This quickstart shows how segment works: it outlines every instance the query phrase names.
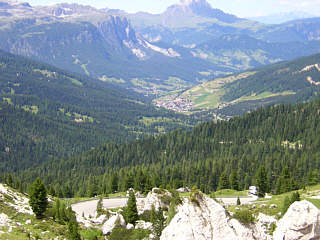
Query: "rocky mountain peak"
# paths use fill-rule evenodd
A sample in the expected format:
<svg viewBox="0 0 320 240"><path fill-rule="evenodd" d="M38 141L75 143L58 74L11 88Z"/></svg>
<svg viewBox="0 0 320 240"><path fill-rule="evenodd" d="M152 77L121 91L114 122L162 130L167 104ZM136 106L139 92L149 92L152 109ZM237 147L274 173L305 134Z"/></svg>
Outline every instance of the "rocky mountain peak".
<svg viewBox="0 0 320 240"><path fill-rule="evenodd" d="M98 24L98 28L102 36L107 40L111 41L115 43L121 43L126 42L137 43L137 39L135 30L134 30L126 17L125 17L110 15L106 21L100 22Z"/></svg>
<svg viewBox="0 0 320 240"><path fill-rule="evenodd" d="M239 20L240 19L235 16L230 14L225 13L221 10L212 8L212 6L206 1L208 0L181 0L180 3L170 6L164 14L167 15L178 15L176 16L183 15L194 15L207 18L214 18L220 21L230 23L235 22Z"/></svg>

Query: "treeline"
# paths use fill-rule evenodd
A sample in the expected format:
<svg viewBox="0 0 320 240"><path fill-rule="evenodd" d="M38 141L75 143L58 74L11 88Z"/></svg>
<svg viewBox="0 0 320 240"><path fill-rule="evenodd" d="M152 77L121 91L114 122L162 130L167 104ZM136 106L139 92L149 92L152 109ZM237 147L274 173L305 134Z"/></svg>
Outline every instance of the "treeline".
<svg viewBox="0 0 320 240"><path fill-rule="evenodd" d="M273 107L264 108L241 117L234 118L229 121L211 122L198 125L191 131L176 130L168 134L124 144L109 143L75 158L66 159L59 162L53 162L20 173L19 178L25 182L29 182L37 176L42 178L54 194L65 197L72 196L91 196L102 193L108 193L116 191L123 191L132 186L138 190L146 191L155 186L160 186L166 188L177 188L183 186L196 186L206 193L218 189L223 175L226 180L237 179L238 189L245 189L257 182L257 172L261 166L265 167L267 183L269 190L278 193L302 187L308 184L313 184L319 182L320 138L320 98L312 102L295 105L281 105Z"/></svg>

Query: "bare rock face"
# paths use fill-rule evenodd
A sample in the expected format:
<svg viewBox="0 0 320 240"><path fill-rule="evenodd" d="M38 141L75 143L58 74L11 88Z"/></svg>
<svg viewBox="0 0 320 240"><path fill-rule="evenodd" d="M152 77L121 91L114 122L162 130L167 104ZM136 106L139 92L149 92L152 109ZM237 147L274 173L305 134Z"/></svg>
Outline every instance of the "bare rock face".
<svg viewBox="0 0 320 240"><path fill-rule="evenodd" d="M145 211L147 210L151 210L153 205L155 208L155 210L157 210L161 207L169 207L170 202L165 201L169 198L171 198L171 194L169 191L160 189L158 188L153 188L151 192L150 191L145 199L137 199L137 205L138 213L141 214Z"/></svg>
<svg viewBox="0 0 320 240"><path fill-rule="evenodd" d="M0 226L7 226L8 225L10 221L7 215L3 213L1 213L0 216Z"/></svg>
<svg viewBox="0 0 320 240"><path fill-rule="evenodd" d="M117 213L117 214L113 216L108 220L105 222L102 228L102 231L104 235L106 235L110 234L115 227L117 222L121 225L120 226L125 228L126 227L126 223L122 215Z"/></svg>
<svg viewBox="0 0 320 240"><path fill-rule="evenodd" d="M5 185L4 184L0 184L0 200L4 200L7 198L12 199L12 201L7 201L6 203L9 207L13 207L14 208L20 213L24 213L28 214L33 215L33 212L29 204L29 200L26 196L22 194L12 190Z"/></svg>
<svg viewBox="0 0 320 240"><path fill-rule="evenodd" d="M287 212L282 219L278 222L276 230L274 233L274 240L298 240L320 239L320 212L313 204L309 202L304 200L305 201L296 202L292 204L289 208Z"/></svg>
<svg viewBox="0 0 320 240"><path fill-rule="evenodd" d="M231 222L227 214L225 209L215 201L201 194L197 194L196 198L192 202L189 200L185 200L182 206L178 206L178 212L167 227L163 231L160 240L177 240L181 239L188 240L228 240L247 240L254 239L252 230L242 225L234 218Z"/></svg>

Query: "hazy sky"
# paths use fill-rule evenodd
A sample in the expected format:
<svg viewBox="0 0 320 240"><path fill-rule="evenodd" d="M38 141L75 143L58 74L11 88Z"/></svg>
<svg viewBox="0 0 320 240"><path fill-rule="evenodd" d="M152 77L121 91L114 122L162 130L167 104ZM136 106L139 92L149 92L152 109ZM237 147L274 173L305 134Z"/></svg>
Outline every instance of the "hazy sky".
<svg viewBox="0 0 320 240"><path fill-rule="evenodd" d="M320 15L320 0L207 0L214 8L218 8L226 12L234 14L241 17L248 17L265 15L282 12L295 11L303 11L315 15ZM105 7L125 10L129 12L145 11L155 13L163 12L168 6L181 1L179 0L29 0L25 0L32 5L51 5L56 3L69 2L90 5L99 8L105 8Z"/></svg>

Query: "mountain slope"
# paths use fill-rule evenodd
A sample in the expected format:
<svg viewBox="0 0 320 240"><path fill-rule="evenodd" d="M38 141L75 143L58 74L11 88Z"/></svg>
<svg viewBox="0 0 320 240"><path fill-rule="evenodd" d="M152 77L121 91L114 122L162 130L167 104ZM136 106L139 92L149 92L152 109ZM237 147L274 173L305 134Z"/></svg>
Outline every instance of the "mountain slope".
<svg viewBox="0 0 320 240"><path fill-rule="evenodd" d="M124 16L112 15L90 7L86 12L85 7L77 5L58 5L54 7L24 7L21 15L14 8L6 11L13 16L0 18L3 27L0 30L0 48L13 53L19 54L52 64L61 68L95 77L105 81L112 81L130 88L140 88L135 79L151 82L156 86L175 87L169 80L173 77L178 78L186 85L195 83L199 79L204 78L198 73L209 69L223 71L220 67L215 66L209 62L196 58L186 49L168 44L164 47L147 41L132 28L128 20Z"/></svg>
<svg viewBox="0 0 320 240"><path fill-rule="evenodd" d="M125 144L107 144L78 157L33 169L20 173L23 179L32 179L36 176L40 176L57 189L64 185L69 187L74 194L85 195L93 184L102 187L94 189L99 193L108 192L112 189L123 191L132 185L135 189L145 191L154 186L177 188L183 186L199 186L203 192L209 192L215 190L219 183L219 178L224 174L228 177L235 169L241 190L253 184L256 172L260 166L265 166L269 182L272 189L276 189L276 183L281 175L282 170L288 167L287 174L296 180L292 189L307 183L309 174L315 170L319 171L319 159L320 129L319 120L320 100L318 99L312 102L296 105L280 105L275 107L263 108L241 117L236 117L226 121L211 122L198 125L191 132L178 130L155 138L149 138ZM57 176L56 169L64 169L60 173L60 180Z"/></svg>
<svg viewBox="0 0 320 240"><path fill-rule="evenodd" d="M250 20L242 19L214 8L205 0L197 0L187 1L181 0L180 3L169 6L166 11L161 14L154 15L146 13L127 14L126 16L130 19L135 29L150 41L159 40L180 45L189 45L198 44L220 36L226 34L247 33L262 28L264 25Z"/></svg>
<svg viewBox="0 0 320 240"><path fill-rule="evenodd" d="M320 52L320 41L299 42L279 43L272 43L260 40L247 35L225 35L211 40L195 47L192 51L193 55L203 59L205 59L219 66L229 66L235 70L243 70L280 61L294 59L300 56L306 56Z"/></svg>
<svg viewBox="0 0 320 240"><path fill-rule="evenodd" d="M311 18L315 17L315 16L307 12L297 11L293 12L285 12L263 16L255 17L250 18L251 20L256 21L267 24L280 24L291 21L300 19Z"/></svg>
<svg viewBox="0 0 320 240"><path fill-rule="evenodd" d="M283 102L289 102L294 103L307 100L318 95L320 90L319 86L320 70L319 66L320 62L320 54L302 58L292 61L279 63L250 70L250 71L215 79L197 86L179 94L174 96L174 101L180 101L189 102L189 110L200 110L215 109L215 113L220 113L226 116L238 115L265 105L277 104ZM156 105L168 106L167 102L173 101L172 97L165 97L157 100Z"/></svg>
<svg viewBox="0 0 320 240"><path fill-rule="evenodd" d="M172 113L156 109L149 104L148 100L137 94L109 84L78 75L69 73L51 66L35 62L0 51L0 160L0 172L7 170L13 171L37 165L42 162L50 161L59 158L77 154L108 141L115 141L120 142L150 134L157 134L188 125L185 117L176 115Z"/></svg>
<svg viewBox="0 0 320 240"><path fill-rule="evenodd" d="M305 41L320 40L320 31L319 33L320 25L320 20L319 16L314 18L300 19L291 21L281 24L268 26L263 29L257 32L255 36L266 41L273 42L284 42L301 41Z"/></svg>

